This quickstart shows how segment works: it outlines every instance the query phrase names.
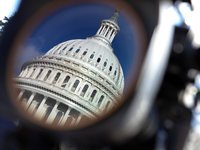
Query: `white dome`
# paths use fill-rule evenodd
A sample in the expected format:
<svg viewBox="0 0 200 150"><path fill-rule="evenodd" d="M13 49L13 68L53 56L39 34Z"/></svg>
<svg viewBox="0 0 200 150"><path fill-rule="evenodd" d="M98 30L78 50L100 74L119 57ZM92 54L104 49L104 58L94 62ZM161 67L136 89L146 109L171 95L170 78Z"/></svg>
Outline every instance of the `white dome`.
<svg viewBox="0 0 200 150"><path fill-rule="evenodd" d="M25 111L38 120L41 120L47 124L55 124L59 126L71 126L80 124L86 118L93 120L103 115L118 105L119 101L122 99L124 86L124 78L121 66L116 56L114 55L111 43L115 36L119 32L119 28L117 24L117 20L119 16L118 12L115 12L111 18L107 20L103 20L100 27L95 36L85 39L70 40L59 44L55 46L44 55L36 58L23 64L21 74L15 79L15 86L19 93L17 99L20 104L24 107Z"/></svg>
<svg viewBox="0 0 200 150"><path fill-rule="evenodd" d="M84 68L88 68L94 72L94 73L99 75L104 79L112 84L120 93L120 96L123 92L124 86L124 78L122 69L120 64L116 56L114 55L113 50L110 44L106 42L99 38L93 37L92 38L88 38L84 40L80 39L76 40L70 40L59 44L55 46L49 51L45 54L45 56L58 58L69 60L73 62L71 63L75 63ZM84 74L89 75L86 71ZM101 82L103 81L98 81Z"/></svg>

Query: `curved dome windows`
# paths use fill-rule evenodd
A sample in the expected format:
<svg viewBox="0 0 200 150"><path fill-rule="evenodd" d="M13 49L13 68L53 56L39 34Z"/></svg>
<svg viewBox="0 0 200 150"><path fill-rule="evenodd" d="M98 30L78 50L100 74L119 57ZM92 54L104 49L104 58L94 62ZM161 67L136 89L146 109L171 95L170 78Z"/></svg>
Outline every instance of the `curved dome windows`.
<svg viewBox="0 0 200 150"><path fill-rule="evenodd" d="M102 95L99 100L97 104L97 105L99 108L104 98L104 96Z"/></svg>
<svg viewBox="0 0 200 150"><path fill-rule="evenodd" d="M62 50L64 53L64 51L67 47L66 45ZM60 52L61 54L61 51Z"/></svg>
<svg viewBox="0 0 200 150"><path fill-rule="evenodd" d="M62 46L61 46L56 50L58 51Z"/></svg>
<svg viewBox="0 0 200 150"><path fill-rule="evenodd" d="M104 67L106 67L107 63L108 62L104 62Z"/></svg>
<svg viewBox="0 0 200 150"><path fill-rule="evenodd" d="M89 99L90 102L92 102L97 92L98 91L94 90L93 91Z"/></svg>
<svg viewBox="0 0 200 150"><path fill-rule="evenodd" d="M116 76L117 72L115 69L114 75Z"/></svg>
<svg viewBox="0 0 200 150"><path fill-rule="evenodd" d="M77 53L81 50L79 49L78 49L74 52Z"/></svg>
<svg viewBox="0 0 200 150"><path fill-rule="evenodd" d="M62 51L64 51L67 47L67 46L63 48Z"/></svg>
<svg viewBox="0 0 200 150"><path fill-rule="evenodd" d="M98 58L97 60L98 64L101 60L101 58Z"/></svg>
<svg viewBox="0 0 200 150"><path fill-rule="evenodd" d="M61 74L62 73L57 73L56 76L55 75L53 82L52 80L52 84L55 84L59 78Z"/></svg>
<svg viewBox="0 0 200 150"><path fill-rule="evenodd" d="M46 81L50 75L52 71L50 70L49 70L44 79L44 81Z"/></svg>
<svg viewBox="0 0 200 150"><path fill-rule="evenodd" d="M93 59L94 55L95 54L91 54L90 57L90 59Z"/></svg>
<svg viewBox="0 0 200 150"><path fill-rule="evenodd" d="M85 93L86 93L89 86L86 84L83 89L80 95L83 97L84 97Z"/></svg>
<svg viewBox="0 0 200 150"><path fill-rule="evenodd" d="M38 79L43 71L43 69L40 69L40 71L37 76L36 79Z"/></svg>
<svg viewBox="0 0 200 150"><path fill-rule="evenodd" d="M72 51L73 47L72 47L68 50L71 51Z"/></svg>
<svg viewBox="0 0 200 150"><path fill-rule="evenodd" d="M83 51L85 52L81 55L85 56L87 53L87 51Z"/></svg>
<svg viewBox="0 0 200 150"><path fill-rule="evenodd" d="M112 71L112 66L110 66L109 71Z"/></svg>
<svg viewBox="0 0 200 150"><path fill-rule="evenodd" d="M60 48L63 46L60 46L55 52L57 51L60 55L61 51ZM59 52L59 50L60 50L60 51ZM63 51L63 50L62 49L62 51Z"/></svg>
<svg viewBox="0 0 200 150"><path fill-rule="evenodd" d="M67 84L70 78L70 76L67 76L64 80L62 84L61 83L61 87L64 87L62 88L66 87Z"/></svg>
<svg viewBox="0 0 200 150"><path fill-rule="evenodd" d="M80 82L79 80L76 80L72 88L71 87L71 91L73 91L74 92L78 86Z"/></svg>

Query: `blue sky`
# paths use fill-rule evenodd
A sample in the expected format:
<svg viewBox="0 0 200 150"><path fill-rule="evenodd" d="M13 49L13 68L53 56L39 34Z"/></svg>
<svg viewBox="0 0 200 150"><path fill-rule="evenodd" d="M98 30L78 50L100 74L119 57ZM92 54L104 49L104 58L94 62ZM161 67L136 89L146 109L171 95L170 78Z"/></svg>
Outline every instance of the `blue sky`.
<svg viewBox="0 0 200 150"><path fill-rule="evenodd" d="M96 34L97 30L99 29L101 20L110 18L115 11L114 9L107 6L94 3L86 3L82 4L69 6L63 9L61 9L52 15L48 17L39 24L31 35L27 40L24 46L24 50L19 59L20 61L18 67L18 74L21 66L25 61L32 59L37 56L43 55L54 46L62 42L73 39L86 39L87 37L91 37ZM130 25L123 15L122 16L120 12L120 17L118 21L118 24L120 28L120 32L116 35L112 43L112 45L115 54L118 58L122 66L125 77L127 75L132 63L134 54L134 38L136 38L132 33L132 29Z"/></svg>

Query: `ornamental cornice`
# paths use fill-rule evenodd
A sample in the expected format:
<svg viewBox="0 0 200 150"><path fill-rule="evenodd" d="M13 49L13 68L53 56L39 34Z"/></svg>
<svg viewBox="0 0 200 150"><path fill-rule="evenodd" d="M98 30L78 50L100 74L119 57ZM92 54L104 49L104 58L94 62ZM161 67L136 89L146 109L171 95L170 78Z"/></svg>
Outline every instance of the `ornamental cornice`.
<svg viewBox="0 0 200 150"><path fill-rule="evenodd" d="M48 88L51 86L44 86L37 84L36 84L33 82L25 82L19 79L19 81L16 81L15 79L15 86L17 86L25 90L31 90L31 89L35 92L44 95L45 92L48 92L45 94L50 95L46 97L50 97L52 98L56 96L61 98L59 99L65 99L61 101L60 102L68 105L74 108L79 111L82 110L82 111L83 112L89 114L87 113L94 115L96 117L97 117L103 114L103 112L95 107L94 106L86 107L87 105L86 106L83 102L82 104L80 99L80 101L74 100L66 94L63 93L57 90L54 89L56 88ZM56 97L55 100L57 100ZM85 109L83 110L81 109Z"/></svg>
<svg viewBox="0 0 200 150"><path fill-rule="evenodd" d="M84 72L81 67L81 70L80 67L78 64L71 62L67 60L65 64L64 65L62 61L59 62L55 60L53 61L52 60L37 59L30 61L29 61L24 64L23 64L22 68L26 68L25 67L30 65L31 66L43 66L41 65L47 66L50 68L55 69L55 68L60 70L61 71L67 71L71 73L72 74L79 76L85 77L85 79L96 86L101 88L103 92L108 93L110 93L107 95L110 95L110 99L116 100L120 100L121 98L120 94L114 86L113 84L108 81L104 78L100 76L97 76L97 72L96 74L94 71L87 68L85 68ZM79 68L74 67L76 66L71 66L74 64L78 65ZM98 82L98 80L102 81L103 82ZM95 79L96 77L96 81ZM84 70L84 67L83 68Z"/></svg>

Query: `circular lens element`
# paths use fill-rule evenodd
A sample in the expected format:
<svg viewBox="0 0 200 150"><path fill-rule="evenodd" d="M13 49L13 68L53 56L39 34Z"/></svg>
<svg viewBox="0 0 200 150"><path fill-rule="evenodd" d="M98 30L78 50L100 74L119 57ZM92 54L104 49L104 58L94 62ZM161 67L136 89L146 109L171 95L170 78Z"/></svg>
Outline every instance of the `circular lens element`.
<svg viewBox="0 0 200 150"><path fill-rule="evenodd" d="M43 8L34 14L25 24L13 44L9 60L10 70L8 70L8 80L10 93L14 104L24 117L30 121L45 127L62 130L76 129L93 124L113 113L116 109L120 107L130 94L134 91L139 74L144 54L146 43L146 39L141 21L133 9L123 1L123 8L119 7L115 8L118 4L109 2L87 2L83 3L67 2L63 3L53 2ZM10 71L12 75L10 78Z"/></svg>

